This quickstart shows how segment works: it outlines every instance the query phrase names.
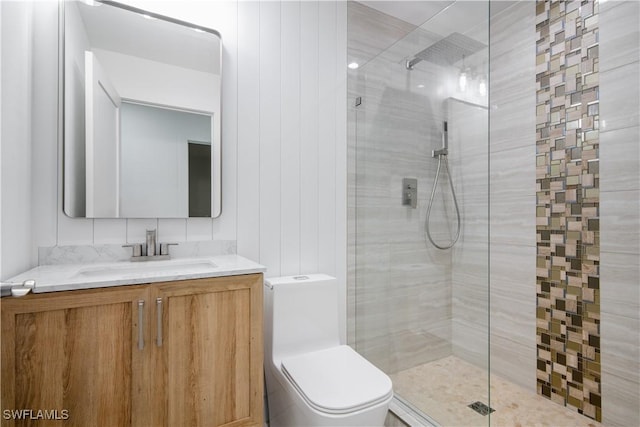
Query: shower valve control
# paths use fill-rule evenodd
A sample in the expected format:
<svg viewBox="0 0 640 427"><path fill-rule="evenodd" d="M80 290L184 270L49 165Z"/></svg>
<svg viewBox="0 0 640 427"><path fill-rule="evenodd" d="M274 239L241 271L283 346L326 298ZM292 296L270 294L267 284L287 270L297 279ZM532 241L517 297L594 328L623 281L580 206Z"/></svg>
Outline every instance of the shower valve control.
<svg viewBox="0 0 640 427"><path fill-rule="evenodd" d="M403 178L402 185L402 206L409 206L414 209L417 207L417 179L413 178Z"/></svg>

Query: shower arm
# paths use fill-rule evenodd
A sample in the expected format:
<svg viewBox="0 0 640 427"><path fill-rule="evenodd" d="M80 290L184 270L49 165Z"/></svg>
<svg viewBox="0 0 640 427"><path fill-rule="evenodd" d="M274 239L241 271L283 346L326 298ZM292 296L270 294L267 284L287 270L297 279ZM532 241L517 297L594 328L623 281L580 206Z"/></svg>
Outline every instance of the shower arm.
<svg viewBox="0 0 640 427"><path fill-rule="evenodd" d="M407 70L413 70L415 65L420 62L422 61L422 59L417 57L412 58L414 59L408 60L408 58L405 62L405 66Z"/></svg>

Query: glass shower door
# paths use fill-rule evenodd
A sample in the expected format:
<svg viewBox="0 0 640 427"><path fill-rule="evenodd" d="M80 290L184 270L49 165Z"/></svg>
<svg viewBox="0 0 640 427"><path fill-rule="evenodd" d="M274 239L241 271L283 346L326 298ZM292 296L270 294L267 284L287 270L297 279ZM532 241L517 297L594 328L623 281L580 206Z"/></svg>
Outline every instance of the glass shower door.
<svg viewBox="0 0 640 427"><path fill-rule="evenodd" d="M353 188L351 204L354 267L350 283L355 333L351 335L356 350L392 377L396 397L440 425L488 425L489 419L481 405L489 405L488 250L488 2L458 1L444 8L422 25L358 69L355 88L359 100L353 106L354 128L352 132L353 158L350 171Z"/></svg>

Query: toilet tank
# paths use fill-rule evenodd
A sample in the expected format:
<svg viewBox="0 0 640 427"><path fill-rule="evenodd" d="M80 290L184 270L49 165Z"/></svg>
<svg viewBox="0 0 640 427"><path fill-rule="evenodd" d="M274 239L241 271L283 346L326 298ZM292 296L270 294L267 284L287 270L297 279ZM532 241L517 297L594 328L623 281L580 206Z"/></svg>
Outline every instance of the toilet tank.
<svg viewBox="0 0 640 427"><path fill-rule="evenodd" d="M270 278L265 281L265 341L267 353L266 358L271 357L276 366L280 366L278 361L285 357L331 347L339 345L338 304L337 281L334 277L323 274L304 275Z"/></svg>

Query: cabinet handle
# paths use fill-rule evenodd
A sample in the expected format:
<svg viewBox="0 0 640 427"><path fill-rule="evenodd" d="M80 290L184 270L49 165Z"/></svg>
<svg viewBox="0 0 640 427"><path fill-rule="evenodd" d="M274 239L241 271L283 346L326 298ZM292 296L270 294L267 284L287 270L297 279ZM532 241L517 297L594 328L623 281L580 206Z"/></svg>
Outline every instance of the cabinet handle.
<svg viewBox="0 0 640 427"><path fill-rule="evenodd" d="M138 349L143 351L144 347L144 324L143 326L144 318L144 308L145 300L139 300L138 303Z"/></svg>
<svg viewBox="0 0 640 427"><path fill-rule="evenodd" d="M157 335L156 342L158 347L161 347L163 342L162 323L162 309L163 305L162 298L157 298L156 300L157 316Z"/></svg>

